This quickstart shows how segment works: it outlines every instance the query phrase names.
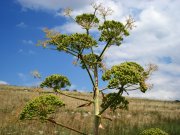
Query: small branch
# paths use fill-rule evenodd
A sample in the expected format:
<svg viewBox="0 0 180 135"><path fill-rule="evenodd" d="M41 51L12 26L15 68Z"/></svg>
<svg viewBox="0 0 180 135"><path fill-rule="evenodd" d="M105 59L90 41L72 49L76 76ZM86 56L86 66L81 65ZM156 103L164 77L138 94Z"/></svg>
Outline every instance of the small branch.
<svg viewBox="0 0 180 135"><path fill-rule="evenodd" d="M92 55L93 54L94 54L93 48L91 47L90 47ZM89 29L86 29L86 34L89 35ZM81 53L82 54L84 49L83 49Z"/></svg>
<svg viewBox="0 0 180 135"><path fill-rule="evenodd" d="M108 41L100 55L99 54L98 61L99 61L107 48L108 47L110 42L111 42L112 38L110 39L108 40L110 41Z"/></svg>
<svg viewBox="0 0 180 135"><path fill-rule="evenodd" d="M124 91L125 91L128 96L129 94L125 88Z"/></svg>
<svg viewBox="0 0 180 135"><path fill-rule="evenodd" d="M79 57L77 55L72 52L71 52L68 50L62 50L76 57ZM53 50L57 50L59 49L52 48L48 48L47 49Z"/></svg>
<svg viewBox="0 0 180 135"><path fill-rule="evenodd" d="M110 121L112 121L112 118L110 118L105 116L101 116L102 119L106 119Z"/></svg>
<svg viewBox="0 0 180 135"><path fill-rule="evenodd" d="M89 102L92 103L93 103L93 101L86 99L77 97L70 95L64 93L59 90L57 90L58 93L65 96L76 99Z"/></svg>
<svg viewBox="0 0 180 135"><path fill-rule="evenodd" d="M83 135L89 135L85 133L84 133L73 128L67 126L60 123L58 123L55 121L51 119L46 119L47 121L57 125L68 129Z"/></svg>
<svg viewBox="0 0 180 135"><path fill-rule="evenodd" d="M91 49L92 54L94 54L93 48L91 46L90 50Z"/></svg>
<svg viewBox="0 0 180 135"><path fill-rule="evenodd" d="M92 103L93 102L88 102L90 103L87 103L77 106L77 108L90 106Z"/></svg>
<svg viewBox="0 0 180 135"><path fill-rule="evenodd" d="M89 29L86 29L86 34L89 35Z"/></svg>
<svg viewBox="0 0 180 135"><path fill-rule="evenodd" d="M106 88L99 89L100 92L104 91L108 89L110 89L106 87Z"/></svg>
<svg viewBox="0 0 180 135"><path fill-rule="evenodd" d="M125 89L134 85L135 84L129 85L131 84L127 85L128 86L124 87Z"/></svg>
<svg viewBox="0 0 180 135"><path fill-rule="evenodd" d="M69 51L71 51L75 53L76 54L77 54L79 53L69 48L65 48Z"/></svg>
<svg viewBox="0 0 180 135"><path fill-rule="evenodd" d="M124 86L125 89L130 87L133 88L137 88L135 87L139 85L137 84L129 84L128 86L127 84L125 88Z"/></svg>
<svg viewBox="0 0 180 135"><path fill-rule="evenodd" d="M94 82L91 74L83 58L82 54L78 55L80 56L80 58L84 64L89 76L94 87L95 87L95 83Z"/></svg>
<svg viewBox="0 0 180 135"><path fill-rule="evenodd" d="M125 91L131 91L140 89L140 87L132 89L128 89Z"/></svg>
<svg viewBox="0 0 180 135"><path fill-rule="evenodd" d="M79 56L73 53L68 50L63 50L66 52L76 57L77 57Z"/></svg>
<svg viewBox="0 0 180 135"><path fill-rule="evenodd" d="M74 54L75 53L78 53L74 51L69 49L69 48L63 49L66 52L72 55L78 57L76 54ZM58 43L54 39L52 39L54 43L55 42L58 45ZM56 50L58 50L57 48ZM54 50L55 50L55 49ZM74 52L74 53L73 52Z"/></svg>
<svg viewBox="0 0 180 135"><path fill-rule="evenodd" d="M108 109L113 102L117 99L120 94L122 94L123 90L123 86L121 86L119 91L114 99L103 109L102 109L98 115L101 115L104 111Z"/></svg>

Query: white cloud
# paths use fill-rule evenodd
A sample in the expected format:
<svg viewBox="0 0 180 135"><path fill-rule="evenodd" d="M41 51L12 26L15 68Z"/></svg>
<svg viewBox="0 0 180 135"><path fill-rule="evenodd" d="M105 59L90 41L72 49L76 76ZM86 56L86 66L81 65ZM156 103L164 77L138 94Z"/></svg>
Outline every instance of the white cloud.
<svg viewBox="0 0 180 135"><path fill-rule="evenodd" d="M152 0L147 7L145 3L138 6L131 4L131 8L138 8L142 11L135 15L139 18L136 23L137 27L131 33L130 37L127 38L122 46L118 47L114 46L108 50L105 55L106 59L106 63L108 67L109 67L115 64L118 64L124 61L135 61L140 63L144 65L149 63L153 63L159 65L159 69L152 78L151 81L154 85L153 89L145 94L141 94L140 92L134 92L130 94L133 96L144 97L160 99L180 99L180 94L179 89L180 85L179 80L180 82L180 59L179 55L180 51L180 40L178 37L180 33L180 26L178 25L180 22L180 18L178 15L180 12L177 5L179 5L180 1L176 0L172 1L167 0L160 4L159 5L159 1ZM159 59L163 59L164 57L168 57L172 60L169 64L164 58L164 61ZM176 14L173 13L176 12Z"/></svg>
<svg viewBox="0 0 180 135"><path fill-rule="evenodd" d="M35 43L31 40L22 40L22 43L25 44L29 45L33 45Z"/></svg>
<svg viewBox="0 0 180 135"><path fill-rule="evenodd" d="M0 85L7 85L9 84L5 81L0 80Z"/></svg>
<svg viewBox="0 0 180 135"><path fill-rule="evenodd" d="M67 33L73 33L78 32L82 33L86 31L80 27L80 26L75 23L67 23L65 24L60 26L56 26L53 28L52 29L59 32L64 34Z"/></svg>
<svg viewBox="0 0 180 135"><path fill-rule="evenodd" d="M114 11L111 17L108 17L108 19L114 19L120 21L125 20L125 16L129 14L133 15L135 18L137 27L131 31L131 35L125 39L124 43L119 47L114 46L109 49L106 53L104 57L106 58L106 63L108 67L121 62L126 61L134 61L138 62L143 65L150 63L158 64L159 69L152 78L151 80L154 84L154 88L146 94L132 93L133 96L141 96L150 98L171 99L180 99L179 86L180 88L180 56L179 58L180 50L180 37L179 39L180 31L180 12L179 8L180 2L179 0L148 0L150 1L144 0L123 1L115 0L100 0L103 5L111 7ZM93 7L89 6L90 1L83 1L82 5L81 2L77 1L69 1L54 0L53 2L49 0L42 0L38 1L32 0L17 0L24 8L39 10L54 10L56 13L59 9L67 7L72 7L74 10L72 14L74 16L81 13L86 12L91 12ZM68 20L64 25L54 27L54 29L63 33L80 32L84 31L80 27L73 23ZM167 57L172 60L167 63L165 57ZM95 51L102 49L102 45L99 49Z"/></svg>
<svg viewBox="0 0 180 135"><path fill-rule="evenodd" d="M71 8L76 9L80 8L90 2L90 0L84 0L86 1L78 0L65 0L67 1L61 0L17 0L17 2L21 5L23 9L39 10L50 11L57 11L63 8L73 7Z"/></svg>
<svg viewBox="0 0 180 135"><path fill-rule="evenodd" d="M26 28L27 26L24 22L20 22L20 23L15 26L21 28Z"/></svg>
<svg viewBox="0 0 180 135"><path fill-rule="evenodd" d="M32 55L36 54L36 52L32 50L26 50L20 49L16 52L19 54L26 55Z"/></svg>

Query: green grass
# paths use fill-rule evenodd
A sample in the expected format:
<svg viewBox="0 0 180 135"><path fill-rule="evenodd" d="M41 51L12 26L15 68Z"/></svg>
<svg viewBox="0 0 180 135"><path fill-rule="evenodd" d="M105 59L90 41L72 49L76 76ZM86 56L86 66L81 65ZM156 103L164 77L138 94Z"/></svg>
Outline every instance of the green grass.
<svg viewBox="0 0 180 135"><path fill-rule="evenodd" d="M104 129L100 129L100 135L137 135L143 130L149 128L159 128L167 132L171 135L180 135L180 102L150 100L144 99L129 98L129 102L130 102L128 111L123 110L119 110L114 113L109 110L105 112L104 116L112 118L112 121L104 119L101 120ZM43 93L41 90L34 88L30 88L11 86L0 86L0 135L42 135L40 134L49 135L77 135L73 131L54 125L50 123L41 123L38 121L19 121L19 115L26 102L38 96ZM93 117L92 116L92 106L87 107L83 108L75 108L78 106L86 102L84 102L69 98L68 97L60 96L60 97L67 105L59 111L56 115L56 121L75 128L86 133L91 133ZM91 94L87 93L71 92L69 93L71 94L89 99L91 98Z"/></svg>

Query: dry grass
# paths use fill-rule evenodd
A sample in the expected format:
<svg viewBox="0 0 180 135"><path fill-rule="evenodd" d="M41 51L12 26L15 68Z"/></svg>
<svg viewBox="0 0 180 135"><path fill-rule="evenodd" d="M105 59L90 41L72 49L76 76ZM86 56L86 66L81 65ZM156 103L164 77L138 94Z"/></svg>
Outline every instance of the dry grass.
<svg viewBox="0 0 180 135"><path fill-rule="evenodd" d="M104 129L100 129L100 134L105 135L138 135L139 132L147 128L152 127L157 127L163 129L171 135L180 135L180 103L176 102L164 101L160 101L140 99L130 98L129 110L127 111L123 110L119 110L114 113L108 110L103 116L109 117L113 119L113 121L103 119L102 122ZM63 135L76 135L76 133L49 123L41 123L37 121L22 121L24 122L18 120L19 114L26 102L42 93L37 91L34 89L28 89L23 87L5 86L0 86L0 129L1 127L0 134L3 135L42 135L40 134L49 135L54 135L58 134ZM75 128L87 133L91 133L93 117L92 116L92 106L84 108L75 108L84 102L62 96L59 97L67 104L66 107L61 109L56 115L56 121ZM88 93L70 92L72 94L89 99L91 98L91 95Z"/></svg>

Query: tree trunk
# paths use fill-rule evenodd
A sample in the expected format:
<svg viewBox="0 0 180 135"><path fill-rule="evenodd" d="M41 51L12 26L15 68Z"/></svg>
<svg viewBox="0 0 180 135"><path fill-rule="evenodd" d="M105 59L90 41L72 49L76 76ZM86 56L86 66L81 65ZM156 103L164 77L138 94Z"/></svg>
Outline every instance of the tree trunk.
<svg viewBox="0 0 180 135"><path fill-rule="evenodd" d="M98 87L95 87L95 91L93 92L95 92L94 101L94 135L98 135L99 133L99 123L100 125L99 121L100 117L98 116L99 112L99 92Z"/></svg>
<svg viewBox="0 0 180 135"><path fill-rule="evenodd" d="M95 81L94 94L94 135L98 135L99 134L99 130L100 118L98 114L99 114L99 96L98 81L98 70L96 65L94 72Z"/></svg>

